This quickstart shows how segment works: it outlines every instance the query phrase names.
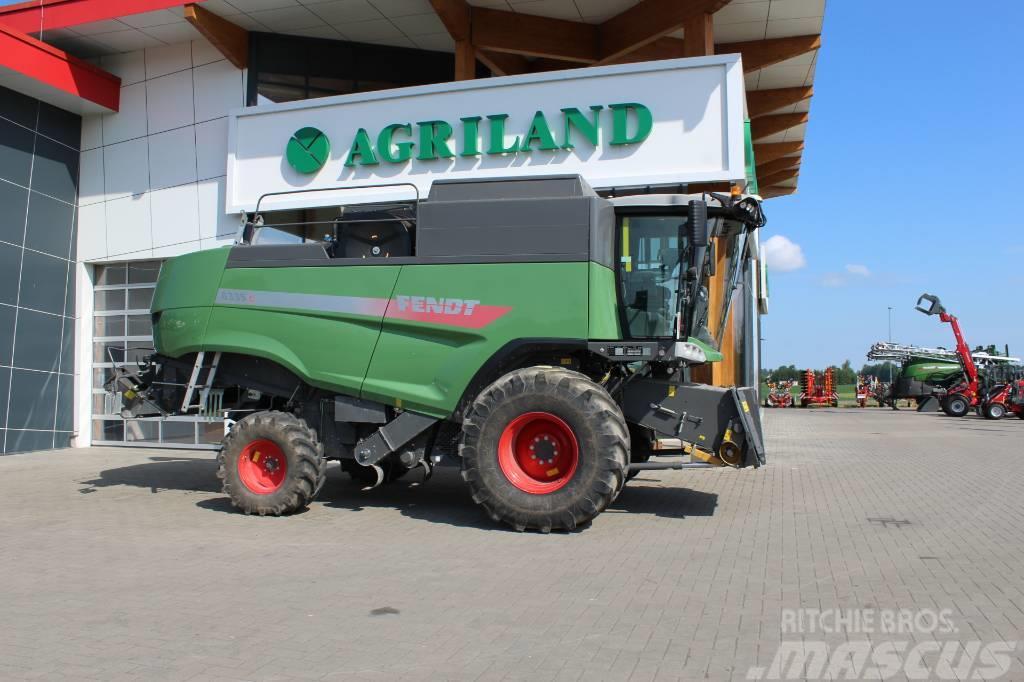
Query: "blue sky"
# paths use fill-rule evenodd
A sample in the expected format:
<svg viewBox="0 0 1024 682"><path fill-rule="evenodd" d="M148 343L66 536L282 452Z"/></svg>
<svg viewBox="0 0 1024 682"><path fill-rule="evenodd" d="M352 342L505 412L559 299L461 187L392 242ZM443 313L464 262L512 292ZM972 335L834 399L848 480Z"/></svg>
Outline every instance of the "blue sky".
<svg viewBox="0 0 1024 682"><path fill-rule="evenodd" d="M947 309L960 318L969 344L1008 343L1012 354L1024 357L1024 207L1019 192L1024 171L1023 94L1017 80L1022 65L1020 27L1024 25L1024 3L1005 0L989 5L983 17L964 12L964 4L950 1L896 2L877 0L828 0L798 194L766 202L768 221L761 239L781 234L800 246L807 265L794 271L770 273L770 314L763 318L764 367L786 364L819 368L848 359L859 369L871 342L887 338L887 306L894 306L894 340L906 343L953 346L950 327L912 310L918 295L926 291L940 296Z"/></svg>

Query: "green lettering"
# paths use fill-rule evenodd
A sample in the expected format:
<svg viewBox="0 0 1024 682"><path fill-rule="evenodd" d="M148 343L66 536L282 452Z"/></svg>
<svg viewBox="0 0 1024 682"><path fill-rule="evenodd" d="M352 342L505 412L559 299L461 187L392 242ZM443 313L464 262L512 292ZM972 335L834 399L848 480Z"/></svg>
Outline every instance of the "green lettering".
<svg viewBox="0 0 1024 682"><path fill-rule="evenodd" d="M604 108L600 105L590 105L591 118L587 119L576 107L561 109L565 117L565 121L563 149L574 149L571 137L573 127L588 140L595 147L599 145L599 112Z"/></svg>
<svg viewBox="0 0 1024 682"><path fill-rule="evenodd" d="M345 162L345 166L351 167L357 165L377 165L378 161L373 150L373 145L365 129L359 128L354 139L349 153Z"/></svg>
<svg viewBox="0 0 1024 682"><path fill-rule="evenodd" d="M636 103L622 103L608 105L613 113L613 133L610 144L615 145L633 144L641 142L647 138L651 132L653 125L653 120L650 110L643 105ZM637 129L631 137L628 133L628 115L630 111L634 112L637 123Z"/></svg>
<svg viewBox="0 0 1024 682"><path fill-rule="evenodd" d="M383 161L391 163L404 163L410 159L412 149L416 144L410 141L393 142L393 137L395 132L401 131L408 135L412 136L412 129L410 123L392 124L385 127L380 133L377 140L377 152Z"/></svg>
<svg viewBox="0 0 1024 682"><path fill-rule="evenodd" d="M448 146L447 141L453 133L452 127L445 121L436 120L432 121L423 121L416 123L419 127L419 151L417 155L417 160L431 160L439 158L452 158L454 155Z"/></svg>
<svg viewBox="0 0 1024 682"><path fill-rule="evenodd" d="M514 153L519 150L520 138L517 136L510 147L504 147L505 129L505 122L508 118L508 114L499 114L495 115L488 115L490 136L487 154L499 154Z"/></svg>
<svg viewBox="0 0 1024 682"><path fill-rule="evenodd" d="M480 155L479 140L479 123L481 119L480 115L471 117L464 117L460 119L463 124L463 141L462 150L459 156L466 157L476 156Z"/></svg>
<svg viewBox="0 0 1024 682"><path fill-rule="evenodd" d="M542 110L535 113L528 131L522 142L520 149L525 152L531 152L533 142L536 141L540 142L539 150L554 150L559 148L552 134Z"/></svg>

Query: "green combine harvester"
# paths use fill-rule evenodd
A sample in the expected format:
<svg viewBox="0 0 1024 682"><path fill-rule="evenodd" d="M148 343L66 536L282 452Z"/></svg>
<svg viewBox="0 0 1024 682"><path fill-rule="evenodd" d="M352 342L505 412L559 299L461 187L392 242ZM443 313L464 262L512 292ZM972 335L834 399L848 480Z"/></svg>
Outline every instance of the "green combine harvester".
<svg viewBox="0 0 1024 682"><path fill-rule="evenodd" d="M302 509L319 493L329 459L371 487L451 459L458 464L474 499L491 517L521 529L571 529L592 519L612 503L630 476L641 470L718 466L757 467L765 461L755 388L720 388L691 382L690 367L719 359L718 343L728 314L729 294L718 311L709 311L708 278L724 261L729 285L735 286L751 259L750 232L765 223L759 200L736 195L646 194L607 199L599 196L577 175L548 178L434 182L427 199L406 204L347 206L315 238L292 244L259 244L264 215L250 214L238 245L176 257L164 264L152 305L156 354L141 366L120 368L110 386L122 395L125 417L195 414L234 421L221 446L218 474L234 506L247 513L279 515Z"/></svg>

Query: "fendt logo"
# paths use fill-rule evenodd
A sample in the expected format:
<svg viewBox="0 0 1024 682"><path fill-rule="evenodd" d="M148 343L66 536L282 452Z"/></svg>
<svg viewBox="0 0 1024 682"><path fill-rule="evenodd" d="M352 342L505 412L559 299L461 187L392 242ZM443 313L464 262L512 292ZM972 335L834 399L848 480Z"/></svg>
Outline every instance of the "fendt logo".
<svg viewBox="0 0 1024 682"><path fill-rule="evenodd" d="M330 141L322 131L312 127L304 127L293 134L286 147L286 158L289 164L298 172L304 174L313 174L320 170L327 162L330 152Z"/></svg>

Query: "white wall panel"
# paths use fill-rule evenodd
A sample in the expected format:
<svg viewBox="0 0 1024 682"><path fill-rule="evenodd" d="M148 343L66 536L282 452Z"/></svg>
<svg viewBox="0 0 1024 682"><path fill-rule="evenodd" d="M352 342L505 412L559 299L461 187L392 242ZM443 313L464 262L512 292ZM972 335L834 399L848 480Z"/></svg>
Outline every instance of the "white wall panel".
<svg viewBox="0 0 1024 682"><path fill-rule="evenodd" d="M196 165L196 132L192 125L148 137L149 149L149 173L151 189L156 190L186 183L193 183L197 180Z"/></svg>
<svg viewBox="0 0 1024 682"><path fill-rule="evenodd" d="M82 151L80 155L80 176L78 202L80 206L101 202L105 199L104 180L103 149L100 148Z"/></svg>
<svg viewBox="0 0 1024 682"><path fill-rule="evenodd" d="M91 205L81 206L78 210L77 220L78 240L78 259L84 261L103 258L107 255L106 242L106 215L104 203L96 203ZM80 298L89 289L78 288Z"/></svg>
<svg viewBox="0 0 1024 682"><path fill-rule="evenodd" d="M102 129L103 116L99 115L87 115L82 117L82 126L81 149L84 150L96 149L103 145Z"/></svg>
<svg viewBox="0 0 1024 682"><path fill-rule="evenodd" d="M229 110L242 106L244 102L244 88L242 72L225 60L193 69L195 86L195 121L204 121L226 116Z"/></svg>
<svg viewBox="0 0 1024 682"><path fill-rule="evenodd" d="M226 175L227 140L228 134L228 119L226 117L200 123L195 126L196 150L198 173L198 179L202 180Z"/></svg>
<svg viewBox="0 0 1024 682"><path fill-rule="evenodd" d="M145 74L147 79L152 79L191 68L191 45L187 43L177 44L145 49Z"/></svg>
<svg viewBox="0 0 1024 682"><path fill-rule="evenodd" d="M101 57L100 64L103 69L121 78L121 88L135 83L139 83L145 80L145 65L142 51L131 52L108 55Z"/></svg>
<svg viewBox="0 0 1024 682"><path fill-rule="evenodd" d="M115 199L147 191L149 186L148 145L146 137L136 139L103 147L103 160L105 184L105 195L108 200Z"/></svg>
<svg viewBox="0 0 1024 682"><path fill-rule="evenodd" d="M175 246L183 248L184 252L197 250L200 240L198 189L195 183L150 192L153 247Z"/></svg>
<svg viewBox="0 0 1024 682"><path fill-rule="evenodd" d="M193 99L192 70L187 70L146 81L147 115L149 126L149 133L153 134L188 125L194 122L193 109L190 105Z"/></svg>
<svg viewBox="0 0 1024 682"><path fill-rule="evenodd" d="M103 115L103 143L107 145L145 136L147 132L146 109L146 88L145 83L138 83L121 88L119 111L114 114Z"/></svg>
<svg viewBox="0 0 1024 682"><path fill-rule="evenodd" d="M226 186L226 177L214 178L198 183L199 201L200 235L203 240L202 248L210 248L216 240L222 243L231 243L237 234L240 224L240 216L236 214L226 215L224 211Z"/></svg>
<svg viewBox="0 0 1024 682"><path fill-rule="evenodd" d="M107 240L108 259L123 260L147 258L151 256L152 244L150 202L150 193L146 193L106 202Z"/></svg>
<svg viewBox="0 0 1024 682"><path fill-rule="evenodd" d="M191 42L191 47L192 67L200 66L225 59L218 49L206 40L196 40Z"/></svg>

